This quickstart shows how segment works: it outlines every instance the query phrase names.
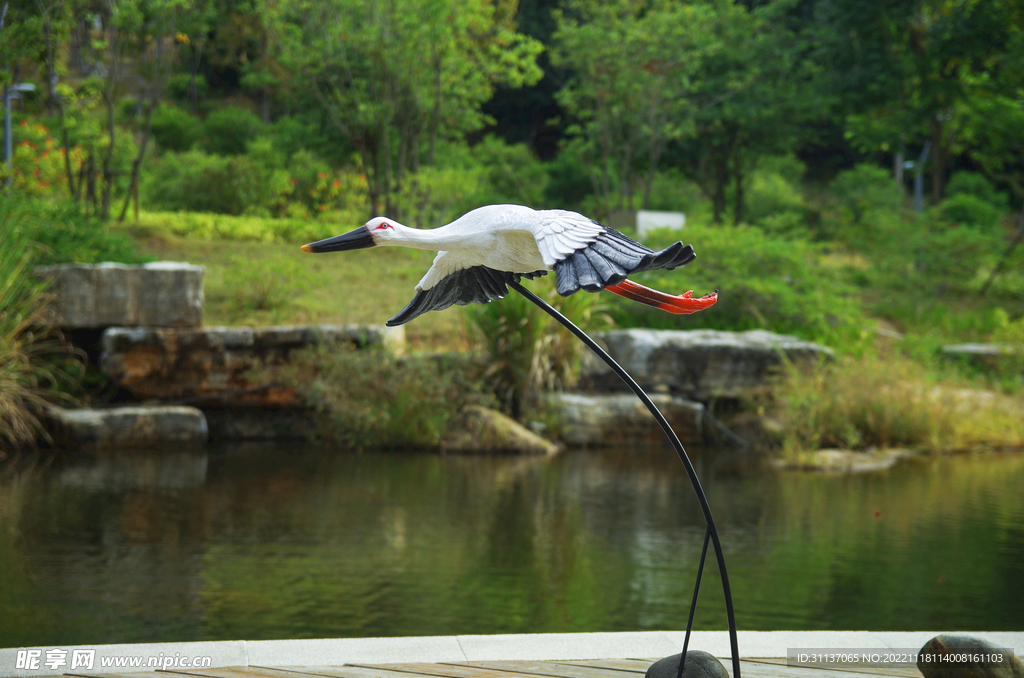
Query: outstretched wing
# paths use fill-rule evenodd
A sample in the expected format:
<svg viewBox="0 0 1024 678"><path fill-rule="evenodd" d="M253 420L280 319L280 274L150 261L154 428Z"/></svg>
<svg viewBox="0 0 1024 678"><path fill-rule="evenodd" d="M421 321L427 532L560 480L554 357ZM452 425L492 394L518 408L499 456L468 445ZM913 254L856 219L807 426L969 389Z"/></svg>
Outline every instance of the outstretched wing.
<svg viewBox="0 0 1024 678"><path fill-rule="evenodd" d="M630 274L643 271L658 269L670 270L693 261L696 257L692 247L679 242L659 251L654 251L611 228L599 225L602 231L592 242L579 248L555 263L558 293L563 296L569 296L582 288L592 293L621 282Z"/></svg>
<svg viewBox="0 0 1024 678"><path fill-rule="evenodd" d="M453 305L466 305L472 303L486 303L503 298L508 292L506 280L510 277L517 282L521 275L503 272L484 266L476 266L454 271L439 280L430 289L420 289L408 306L385 324L390 327L403 324L429 311L446 309ZM546 274L546 270L522 275L529 278Z"/></svg>
<svg viewBox="0 0 1024 678"><path fill-rule="evenodd" d="M605 230L604 226L578 213L564 210L543 210L534 213L536 220L532 223L530 228L536 240L538 249L546 265L550 269L577 251L593 243Z"/></svg>

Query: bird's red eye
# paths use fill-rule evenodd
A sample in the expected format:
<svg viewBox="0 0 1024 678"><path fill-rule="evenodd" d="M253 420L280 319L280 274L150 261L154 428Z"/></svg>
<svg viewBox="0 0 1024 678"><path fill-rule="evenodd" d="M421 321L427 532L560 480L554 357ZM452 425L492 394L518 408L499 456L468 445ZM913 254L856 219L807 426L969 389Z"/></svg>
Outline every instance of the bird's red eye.
<svg viewBox="0 0 1024 678"><path fill-rule="evenodd" d="M385 222L380 224L376 227L373 229L376 230L393 229L393 227L389 224Z"/></svg>

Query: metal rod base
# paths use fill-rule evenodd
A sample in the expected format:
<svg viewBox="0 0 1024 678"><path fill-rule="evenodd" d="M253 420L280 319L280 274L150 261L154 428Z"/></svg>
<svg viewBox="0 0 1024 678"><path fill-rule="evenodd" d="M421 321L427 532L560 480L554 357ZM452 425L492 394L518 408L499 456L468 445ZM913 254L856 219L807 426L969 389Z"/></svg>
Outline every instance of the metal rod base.
<svg viewBox="0 0 1024 678"><path fill-rule="evenodd" d="M581 340L617 374L643 403L656 419L675 450L687 473L702 509L714 548L721 576L729 629L733 671L733 678L741 678L736 625L731 593L724 557L719 537L707 499L694 468L682 444L668 422L638 383L594 340L564 316L509 275L506 282L509 286L556 320ZM680 667L685 661L685 653L680 657Z"/></svg>

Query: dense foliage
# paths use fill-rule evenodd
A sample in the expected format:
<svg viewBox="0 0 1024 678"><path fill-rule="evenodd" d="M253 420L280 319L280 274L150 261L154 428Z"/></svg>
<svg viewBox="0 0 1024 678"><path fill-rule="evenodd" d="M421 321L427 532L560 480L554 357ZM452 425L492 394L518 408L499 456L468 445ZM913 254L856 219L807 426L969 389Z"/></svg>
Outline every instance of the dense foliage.
<svg viewBox="0 0 1024 678"><path fill-rule="evenodd" d="M619 326L765 328L828 343L843 352L870 355L878 322L903 339L902 352L927 365L949 340L1012 340L1019 335L1024 220L1011 217L1024 200L1024 6L1012 0L901 0L868 6L854 0L774 0L756 3L715 0L399 0L383 4L357 0L284 0L274 3L227 3L214 0L114 0L99 5L78 0L11 0L0 36L4 82L38 85L16 102L12 167L0 169L8 194L32 198L23 235L37 244L31 263L143 259L125 228L110 229L113 220L134 222L136 236L243 241L252 253L264 243L298 244L344 231L381 212L416 227L438 226L479 205L503 202L575 209L608 222L635 208L686 212L687 229L645 238L654 247L682 237L697 248L698 260L681 271L649 273L638 280L669 292L722 290L714 311L680 319L612 299L607 313ZM535 400L536 387L571 380L574 358L531 308L512 300L467 311L478 344L492 359L491 386L506 409L518 414ZM277 255L248 268L235 252L209 275L210 304L232 322L301 322L344 314L310 293L324 269ZM590 296L561 302L584 317L593 312ZM425 262L396 258L402 281ZM1017 389L1021 375L1002 369L1000 385Z"/></svg>
<svg viewBox="0 0 1024 678"><path fill-rule="evenodd" d="M118 0L106 4L11 1L0 43L6 58L2 80L37 83L20 108L21 122L41 114L49 125L17 127L14 181L22 191L62 193L105 216L125 217L132 201L162 208L281 215L358 205L363 214L382 211L417 222L464 180L477 200L503 198L523 203L585 207L600 218L617 208L649 208L658 203L658 177L673 169L709 200L712 220L742 222L761 218L752 194L766 189L760 171L771 158L797 152L814 179L827 178L859 157L893 166L899 184L922 172L932 205L964 188L948 185L955 167L969 166L1019 203L1024 197L1019 133L1024 116L1024 14L1018 2L906 0L865 8L856 0L750 3L721 0L503 0L461 3L438 0L404 0L383 5L357 0L294 0L268 5L191 0ZM535 150L557 146L566 162L516 176L496 176L507 155L497 144L486 147L483 173L467 172L463 153L445 149L478 143L487 128L507 140L528 140ZM310 198L307 175L313 166L333 179L340 172L362 177L350 195ZM961 197L947 212L959 216L980 203ZM193 163L201 176L187 181L180 168Z"/></svg>

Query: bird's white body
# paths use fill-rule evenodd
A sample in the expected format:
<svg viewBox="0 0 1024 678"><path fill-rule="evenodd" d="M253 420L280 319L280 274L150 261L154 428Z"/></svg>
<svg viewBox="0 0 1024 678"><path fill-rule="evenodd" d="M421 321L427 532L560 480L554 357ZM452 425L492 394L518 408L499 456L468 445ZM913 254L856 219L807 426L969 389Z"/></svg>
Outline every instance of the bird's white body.
<svg viewBox="0 0 1024 678"><path fill-rule="evenodd" d="M594 242L605 229L599 224L577 213L563 210L538 210L516 205L492 205L476 209L445 226L428 230L412 229L384 217L373 218L366 226L377 246L400 246L439 251L432 266L416 286L416 290L428 290L453 272L483 265L495 270L522 274L553 270L555 264L574 252Z"/></svg>
<svg viewBox="0 0 1024 678"><path fill-rule="evenodd" d="M376 217L354 231L303 246L305 252L345 251L374 246L399 246L439 251L431 267L416 286L417 294L406 308L386 323L390 326L402 324L428 311L444 309L456 304L485 303L505 297L509 283L555 271L557 292L565 297L582 289L591 292L604 290L674 313L691 313L715 303L715 295L692 300L690 292L676 297L627 281L628 274L657 269L671 270L694 260L693 248L680 242L656 252L578 213L562 210L538 210L516 205L492 205L476 209L445 226L425 230L409 228L386 217Z"/></svg>

